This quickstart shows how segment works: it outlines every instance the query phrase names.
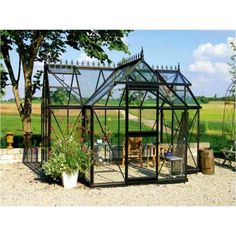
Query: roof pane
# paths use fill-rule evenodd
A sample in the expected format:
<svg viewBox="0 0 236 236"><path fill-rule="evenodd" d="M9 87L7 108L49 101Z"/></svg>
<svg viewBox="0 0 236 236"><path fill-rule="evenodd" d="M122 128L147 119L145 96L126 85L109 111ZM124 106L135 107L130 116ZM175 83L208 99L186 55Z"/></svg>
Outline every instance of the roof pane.
<svg viewBox="0 0 236 236"><path fill-rule="evenodd" d="M125 80L130 72L130 70L132 66L126 66L128 67L121 68L117 70L113 71L113 72L107 79L97 90L90 98L87 102L87 105L92 105L95 103L106 94L114 87L114 82L116 82L125 81Z"/></svg>

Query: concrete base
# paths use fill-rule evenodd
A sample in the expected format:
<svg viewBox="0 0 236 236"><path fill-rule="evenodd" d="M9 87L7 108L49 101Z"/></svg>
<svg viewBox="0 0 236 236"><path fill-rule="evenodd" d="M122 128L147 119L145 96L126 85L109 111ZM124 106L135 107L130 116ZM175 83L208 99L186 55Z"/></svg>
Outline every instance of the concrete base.
<svg viewBox="0 0 236 236"><path fill-rule="evenodd" d="M14 148L12 149L0 149L0 164L6 164L17 163L31 160L32 162L41 161L41 148L33 148L27 152L25 152L23 148Z"/></svg>

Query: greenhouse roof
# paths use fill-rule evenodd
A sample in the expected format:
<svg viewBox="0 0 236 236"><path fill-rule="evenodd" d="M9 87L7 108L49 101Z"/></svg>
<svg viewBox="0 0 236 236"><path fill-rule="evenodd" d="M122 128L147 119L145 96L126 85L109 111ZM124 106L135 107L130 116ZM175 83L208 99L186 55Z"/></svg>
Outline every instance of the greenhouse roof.
<svg viewBox="0 0 236 236"><path fill-rule="evenodd" d="M183 75L179 70L153 70L145 61L143 57L135 58L135 60L128 60L126 63L124 62L118 66L104 82L87 101L85 105L91 106L95 105L98 101L106 96L113 91L114 87L120 84L128 84L138 86L159 86L159 98L164 101L164 104L168 104L171 106L187 106L189 105L194 106L199 106L194 96L188 86L191 86L191 84Z"/></svg>
<svg viewBox="0 0 236 236"><path fill-rule="evenodd" d="M181 73L179 65L172 70L172 67L163 69L163 67L155 69L147 64L144 58L142 50L141 53L128 59L123 59L121 63L111 66L110 63L107 67L103 64L87 63L82 62L82 66L77 62L70 65L68 63L64 64L48 64L48 70L49 74L53 75L54 79L49 81L48 88L49 93L55 96L59 91L69 95L66 102L60 104L69 105L76 105L76 103L80 105L95 106L102 104L102 100L106 100L104 105L106 106L112 103L109 99L118 101L114 106L125 106L125 85L139 87L139 91L143 88L147 91L145 96L148 94L159 98L161 106L186 107L191 106L196 107L200 107L200 106L190 88L191 84L185 76ZM98 73L97 79L96 81L96 76Z"/></svg>

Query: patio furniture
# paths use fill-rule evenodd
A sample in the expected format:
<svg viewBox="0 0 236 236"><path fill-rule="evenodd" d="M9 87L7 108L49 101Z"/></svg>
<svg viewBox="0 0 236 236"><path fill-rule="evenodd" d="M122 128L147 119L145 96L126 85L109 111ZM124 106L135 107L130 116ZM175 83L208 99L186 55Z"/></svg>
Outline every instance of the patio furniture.
<svg viewBox="0 0 236 236"><path fill-rule="evenodd" d="M226 162L227 160L230 164L230 165L232 164L231 159L235 160L236 154L236 141L234 141L234 143L231 147L230 149L221 149L222 153L223 151L224 156L224 160L222 164L224 165Z"/></svg>
<svg viewBox="0 0 236 236"><path fill-rule="evenodd" d="M159 144L158 147L158 162L159 164L161 159L165 159L165 156L168 151L169 147L169 145L167 144ZM156 150L156 146L154 144L153 149L154 147L154 152L155 154L153 156L153 161L152 159L153 163L153 166L155 166L156 162L156 152L157 154Z"/></svg>
<svg viewBox="0 0 236 236"><path fill-rule="evenodd" d="M150 165L149 161L150 157L152 159L152 163L154 162L153 159L154 155L155 157L156 149L156 145L152 143L148 143L144 149L144 156L146 156L147 162L147 167L151 166Z"/></svg>
<svg viewBox="0 0 236 236"><path fill-rule="evenodd" d="M169 155L165 156L165 159L170 163L170 167L169 171L170 169L169 175L170 173L170 177L177 176L177 175L182 176L183 174L183 158L172 155L168 156ZM179 163L180 161L180 168L176 165L178 161ZM179 174L176 174L177 173Z"/></svg>
<svg viewBox="0 0 236 236"><path fill-rule="evenodd" d="M142 137L131 137L129 138L128 139L128 158L132 158L137 159L139 160L141 168L143 166L142 161ZM125 147L125 143L124 141L123 147L122 164L122 166L124 166L125 160L125 154L126 156Z"/></svg>

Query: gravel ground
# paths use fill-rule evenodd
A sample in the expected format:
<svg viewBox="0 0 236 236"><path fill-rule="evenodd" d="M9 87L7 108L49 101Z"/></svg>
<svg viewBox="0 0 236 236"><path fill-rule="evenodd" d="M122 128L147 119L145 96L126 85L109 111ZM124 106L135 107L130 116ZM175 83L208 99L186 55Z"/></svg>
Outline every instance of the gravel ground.
<svg viewBox="0 0 236 236"><path fill-rule="evenodd" d="M201 173L188 175L189 180L187 183L163 185L154 184L123 187L97 188L91 189L79 183L76 189L67 190L57 184L47 184L39 173L37 174L21 162L16 164L4 164L0 165L0 205L3 206L236 206L235 172L229 169L219 166L215 166L215 175L204 175Z"/></svg>

